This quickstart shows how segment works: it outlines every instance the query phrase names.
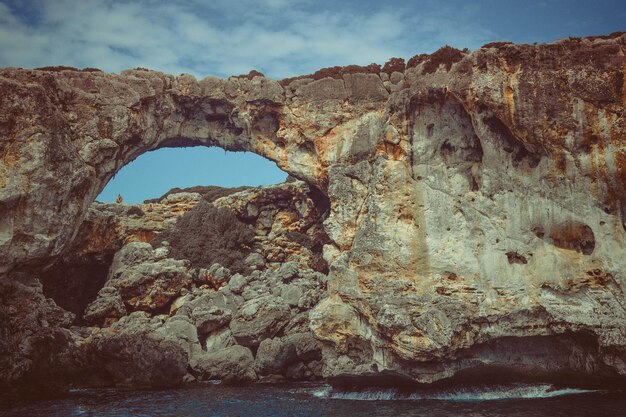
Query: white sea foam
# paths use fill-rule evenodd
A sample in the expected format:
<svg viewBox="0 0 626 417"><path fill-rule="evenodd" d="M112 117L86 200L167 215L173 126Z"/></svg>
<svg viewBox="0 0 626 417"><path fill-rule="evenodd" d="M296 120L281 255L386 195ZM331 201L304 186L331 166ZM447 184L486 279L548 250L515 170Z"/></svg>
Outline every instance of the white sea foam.
<svg viewBox="0 0 626 417"><path fill-rule="evenodd" d="M311 394L319 398L371 401L398 400L436 400L459 401L481 401L494 400L547 398L568 395L587 393L596 391L568 388L556 388L549 384L539 384L535 385L523 384L515 384L511 385L486 387L406 392L391 389L385 390L339 391L334 390L330 386L315 391Z"/></svg>

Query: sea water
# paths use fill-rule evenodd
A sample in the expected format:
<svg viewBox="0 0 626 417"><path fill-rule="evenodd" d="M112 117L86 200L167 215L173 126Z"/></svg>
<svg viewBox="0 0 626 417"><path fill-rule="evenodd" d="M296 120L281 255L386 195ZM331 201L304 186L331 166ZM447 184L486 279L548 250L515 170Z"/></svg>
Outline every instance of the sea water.
<svg viewBox="0 0 626 417"><path fill-rule="evenodd" d="M74 390L62 399L0 405L0 416L7 417L162 417L284 417L393 417L412 416L435 417L495 417L499 416L516 417L596 417L626 417L626 393L614 391L591 391L555 387L546 384L534 385L520 384L463 388L435 391L400 392L395 390L373 390L357 392L338 392L325 385L296 384L286 385L252 385L244 387L233 387L209 384L178 389L155 391L93 390Z"/></svg>

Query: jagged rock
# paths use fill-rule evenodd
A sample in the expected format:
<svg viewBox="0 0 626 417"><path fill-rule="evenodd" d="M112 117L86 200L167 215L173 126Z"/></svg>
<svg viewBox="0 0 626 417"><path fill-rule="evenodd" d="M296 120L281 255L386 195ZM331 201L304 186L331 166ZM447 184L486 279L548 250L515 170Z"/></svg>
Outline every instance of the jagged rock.
<svg viewBox="0 0 626 417"><path fill-rule="evenodd" d="M57 394L64 391L71 383L71 361L66 357L73 354L71 347L72 338L67 329L73 323L75 316L56 305L54 301L44 296L41 283L30 274L17 274L8 279L0 277L0 376L4 395L31 395L38 399L43 395Z"/></svg>
<svg viewBox="0 0 626 417"><path fill-rule="evenodd" d="M232 317L232 313L230 310L214 306L212 307L199 307L193 310L192 313L197 330L199 334L207 334L226 326L230 321Z"/></svg>
<svg viewBox="0 0 626 417"><path fill-rule="evenodd" d="M83 316L86 321L91 323L95 323L107 318L119 318L125 316L127 312L121 297L116 287L107 286L101 289L98 294L98 298L95 300L87 307Z"/></svg>
<svg viewBox="0 0 626 417"><path fill-rule="evenodd" d="M282 264L280 268L277 273L279 279L280 279L284 282L288 282L298 276L298 265L293 262L287 262Z"/></svg>
<svg viewBox="0 0 626 417"><path fill-rule="evenodd" d="M303 291L301 287L293 284L289 284L281 288L280 295L283 300L290 306L298 306L299 302L303 295Z"/></svg>
<svg viewBox="0 0 626 417"><path fill-rule="evenodd" d="M117 289L124 303L130 311L137 310L152 311L162 308L179 296L182 289L190 285L192 280L188 262L169 258L161 259L156 259L152 248L148 243L135 242L127 245L118 252L114 258L106 285Z"/></svg>
<svg viewBox="0 0 626 417"><path fill-rule="evenodd" d="M237 312L230 323L230 328L237 342L245 346L258 346L262 340L274 337L290 319L291 315L289 308L281 299L273 296L268 295L246 301Z"/></svg>
<svg viewBox="0 0 626 417"><path fill-rule="evenodd" d="M236 274L231 277L231 278L228 284L229 289L235 294L240 294L243 292L244 288L247 283L247 278L244 276L240 274Z"/></svg>
<svg viewBox="0 0 626 417"><path fill-rule="evenodd" d="M148 316L143 312L136 312L119 320L109 328L98 331L81 342L79 355L83 362L77 367L81 372L80 382L93 386L120 386L138 388L153 388L173 386L181 383L187 370L188 354L178 341L174 342L170 339L177 337L164 332L154 332L159 327L151 323Z"/></svg>
<svg viewBox="0 0 626 417"><path fill-rule="evenodd" d="M233 338L231 330L228 328L223 328L210 334L209 334L204 342L204 346L205 350L209 352L218 350L232 346L237 344L234 338Z"/></svg>
<svg viewBox="0 0 626 417"><path fill-rule="evenodd" d="M218 288L228 282L231 276L231 273L229 269L224 267L217 263L215 263L208 269L207 274L211 277L210 280L214 285L214 286Z"/></svg>
<svg viewBox="0 0 626 417"><path fill-rule="evenodd" d="M252 352L248 348L237 345L215 351L206 353L200 357L195 368L201 379L208 380L214 380L218 379L227 384L252 382L258 379L254 370L254 358Z"/></svg>

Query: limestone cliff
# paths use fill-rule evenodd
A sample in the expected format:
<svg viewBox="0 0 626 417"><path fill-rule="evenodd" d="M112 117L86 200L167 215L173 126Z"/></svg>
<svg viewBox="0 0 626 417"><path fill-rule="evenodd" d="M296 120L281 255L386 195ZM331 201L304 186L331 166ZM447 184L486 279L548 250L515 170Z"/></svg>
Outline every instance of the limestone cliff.
<svg viewBox="0 0 626 417"><path fill-rule="evenodd" d="M144 152L166 146L203 145L256 152L276 162L285 171L307 183L330 207L323 225L330 242L324 246L324 257L329 266L328 295L310 314L310 328L323 343L325 376L400 374L422 384L454 378L480 379L493 370L507 377L581 382L624 381L626 377L625 261L626 257L626 34L566 40L547 45L489 44L471 54L445 47L435 53L379 66L335 68L280 82L257 76L198 80L186 75L176 77L137 68L118 75L58 68L36 70L0 69L0 271L10 279L46 269L70 246L96 195L119 169Z"/></svg>

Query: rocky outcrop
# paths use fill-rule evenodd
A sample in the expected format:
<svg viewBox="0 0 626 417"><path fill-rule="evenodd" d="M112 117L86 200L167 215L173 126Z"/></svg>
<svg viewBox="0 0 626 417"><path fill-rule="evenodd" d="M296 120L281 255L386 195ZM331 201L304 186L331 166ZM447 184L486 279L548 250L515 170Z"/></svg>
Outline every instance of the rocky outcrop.
<svg viewBox="0 0 626 417"><path fill-rule="evenodd" d="M587 380L625 381L626 375L626 327L624 258L626 254L625 34L568 40L546 45L491 44L471 53L445 48L433 54L416 56L403 66L398 59L388 65L326 69L312 75L278 82L259 76L227 79L178 77L137 69L114 75L96 72L6 69L0 71L0 211L0 271L7 275L40 272L69 248L94 198L116 171L143 152L171 145L212 145L255 152L270 159L309 186L305 200L313 201L323 223L323 237L299 220L307 208L262 211L247 197L232 195L212 204L233 207L241 218L249 216L257 237L267 232L247 262L257 270L230 278L217 306L232 313L228 327L210 331L204 343L225 348L241 342L255 348L263 343L246 326L254 318L248 311L271 311L263 337L273 340L310 323L295 318L312 306L310 328L323 345L324 376L396 374L417 383L435 383L496 368L527 377L535 368L518 364L546 363L536 374L549 381L568 374ZM315 271L296 278L286 261L305 266L322 244L328 272L326 299L298 280L325 282ZM269 358L251 366L269 372L287 366L263 348ZM300 244L280 243L291 225L301 224ZM175 299L176 315L189 313L185 300ZM553 356L568 355L568 360L547 361ZM536 345L538 349L517 349L525 344Z"/></svg>
<svg viewBox="0 0 626 417"><path fill-rule="evenodd" d="M132 242L150 242L160 233L174 227L177 217L189 211L200 201L201 197L198 193L183 193L172 194L156 202L140 205L128 205L108 204L96 202L91 206L71 245L40 277L44 290L44 294L52 298L63 308L77 314L81 314L88 303L93 300L106 281L114 254L126 244Z"/></svg>

